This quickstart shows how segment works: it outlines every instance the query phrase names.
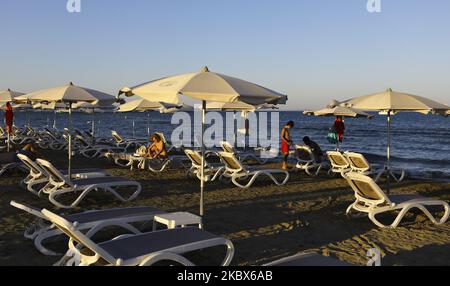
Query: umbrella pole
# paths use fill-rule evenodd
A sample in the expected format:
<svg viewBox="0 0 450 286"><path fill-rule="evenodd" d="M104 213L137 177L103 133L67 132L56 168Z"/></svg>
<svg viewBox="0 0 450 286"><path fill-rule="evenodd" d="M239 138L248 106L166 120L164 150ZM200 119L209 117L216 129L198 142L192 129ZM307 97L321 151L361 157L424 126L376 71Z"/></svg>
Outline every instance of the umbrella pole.
<svg viewBox="0 0 450 286"><path fill-rule="evenodd" d="M7 152L10 152L10 134L8 130L7 131Z"/></svg>
<svg viewBox="0 0 450 286"><path fill-rule="evenodd" d="M92 128L91 132L93 138L95 134L95 111L93 108L92 119L92 125L91 130Z"/></svg>
<svg viewBox="0 0 450 286"><path fill-rule="evenodd" d="M132 137L134 140L135 136L135 122L133 119L132 126Z"/></svg>
<svg viewBox="0 0 450 286"><path fill-rule="evenodd" d="M69 103L69 137L68 156L68 174L69 178L71 178L71 174L72 148L72 103Z"/></svg>
<svg viewBox="0 0 450 286"><path fill-rule="evenodd" d="M147 139L149 142L150 138L149 140L150 134L150 113L151 112L147 111Z"/></svg>
<svg viewBox="0 0 450 286"><path fill-rule="evenodd" d="M387 120L387 163L387 167L386 165L387 171L387 192L389 195L390 191L390 174L391 170L390 165L390 154L391 136L391 111L388 111Z"/></svg>
<svg viewBox="0 0 450 286"><path fill-rule="evenodd" d="M56 109L54 112L54 116L53 129L56 130Z"/></svg>
<svg viewBox="0 0 450 286"><path fill-rule="evenodd" d="M202 101L202 118L201 139L201 167L200 198L200 216L203 217L204 215L204 175L205 155L204 134L205 125L206 117L206 101Z"/></svg>

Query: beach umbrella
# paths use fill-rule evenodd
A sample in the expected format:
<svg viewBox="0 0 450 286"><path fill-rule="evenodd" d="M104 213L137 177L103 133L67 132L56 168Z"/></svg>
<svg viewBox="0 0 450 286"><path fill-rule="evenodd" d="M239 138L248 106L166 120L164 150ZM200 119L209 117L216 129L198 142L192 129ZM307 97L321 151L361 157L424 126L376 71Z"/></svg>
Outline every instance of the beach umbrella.
<svg viewBox="0 0 450 286"><path fill-rule="evenodd" d="M81 102L85 102L97 104L112 104L116 102L116 98L108 94L95 90L77 86L71 82L66 85L43 90L30 93L24 96L30 101L33 102L54 103L55 109L58 103L62 103L67 105L69 116L69 128L68 165L68 173L71 177L72 145L72 112L73 104Z"/></svg>
<svg viewBox="0 0 450 286"><path fill-rule="evenodd" d="M210 72L208 68L204 67L198 72L179 75L160 79L148 82L131 88L125 87L118 93L128 96L137 95L151 101L161 102L178 105L182 103L182 96L184 96L202 101L202 133L201 144L202 156L200 194L200 214L202 217L204 213L203 206L204 176L204 165L205 151L203 139L206 113L206 102L242 102L255 105L267 103L277 103L284 104L287 100L287 96L256 84L233 77L221 74Z"/></svg>
<svg viewBox="0 0 450 286"><path fill-rule="evenodd" d="M388 184L391 176L395 178L391 170L390 158L391 138L391 116L401 112L416 112L424 114L428 114L428 113L445 115L450 109L450 107L427 98L406 93L394 91L391 89L387 89L386 91L382 92L355 98L344 101L339 105L346 107L369 111L379 111L380 114L387 115L387 163L385 167L385 171L388 177Z"/></svg>
<svg viewBox="0 0 450 286"><path fill-rule="evenodd" d="M361 110L356 109L343 106L339 106L329 105L327 108L305 113L306 114L311 114L315 116L324 116L335 117L342 116L340 117L362 118L371 118L374 116L370 114Z"/></svg>
<svg viewBox="0 0 450 286"><path fill-rule="evenodd" d="M147 112L147 140L149 140L150 132L150 112L153 111L157 111L165 108L164 105L158 102L153 102L146 100L142 98L141 98L136 99L125 103L119 106L119 107L116 112L131 112L135 111L140 112ZM135 124L133 119L133 121L133 138L134 136L134 126Z"/></svg>
<svg viewBox="0 0 450 286"><path fill-rule="evenodd" d="M15 91L10 90L12 89L6 89L8 90L0 91L0 103L13 102L15 102L15 98L23 95L23 93Z"/></svg>
<svg viewBox="0 0 450 286"><path fill-rule="evenodd" d="M206 105L206 109L209 110L233 111L247 111L254 112L257 108L257 106L256 106L242 102L208 102Z"/></svg>
<svg viewBox="0 0 450 286"><path fill-rule="evenodd" d="M178 105L172 105L164 104L164 108L160 109L160 113L167 113L186 112L192 112L194 111L194 107L186 104Z"/></svg>

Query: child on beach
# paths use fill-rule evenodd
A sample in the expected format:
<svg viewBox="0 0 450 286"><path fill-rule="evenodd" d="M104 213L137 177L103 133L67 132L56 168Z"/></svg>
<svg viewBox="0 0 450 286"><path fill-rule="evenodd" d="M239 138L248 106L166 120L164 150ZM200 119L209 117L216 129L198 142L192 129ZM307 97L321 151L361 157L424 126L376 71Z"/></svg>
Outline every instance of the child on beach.
<svg viewBox="0 0 450 286"><path fill-rule="evenodd" d="M281 134L281 150L283 157L282 169L286 170L289 169L288 162L287 162L289 154L289 148L293 143L291 139L290 132L290 128L291 130L294 126L294 122L293 121L289 121L283 128Z"/></svg>

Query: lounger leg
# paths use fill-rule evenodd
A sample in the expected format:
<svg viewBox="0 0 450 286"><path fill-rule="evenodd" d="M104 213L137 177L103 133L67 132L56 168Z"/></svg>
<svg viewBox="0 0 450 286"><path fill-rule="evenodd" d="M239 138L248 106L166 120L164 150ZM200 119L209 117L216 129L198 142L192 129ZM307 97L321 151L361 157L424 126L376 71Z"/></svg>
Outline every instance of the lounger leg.
<svg viewBox="0 0 450 286"><path fill-rule="evenodd" d="M262 174L263 174L269 177L276 185L280 186L286 184L289 179L289 173L287 172L285 172L286 176L284 180L280 183L271 173L262 171L257 171L259 172L254 173L249 182L245 185L240 184L237 180L238 179L243 177L239 177L233 176L232 178L232 182L237 186L243 189L247 189L251 187L255 180Z"/></svg>

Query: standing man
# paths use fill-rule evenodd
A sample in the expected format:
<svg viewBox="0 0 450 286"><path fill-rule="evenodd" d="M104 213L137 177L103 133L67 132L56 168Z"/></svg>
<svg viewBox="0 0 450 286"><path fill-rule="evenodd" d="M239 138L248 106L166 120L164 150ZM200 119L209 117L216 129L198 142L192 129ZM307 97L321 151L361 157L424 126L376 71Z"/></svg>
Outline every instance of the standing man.
<svg viewBox="0 0 450 286"><path fill-rule="evenodd" d="M342 116L337 116L335 122L333 126L333 128L338 136L338 141L342 143L343 141L345 129L345 127Z"/></svg>
<svg viewBox="0 0 450 286"><path fill-rule="evenodd" d="M294 122L293 121L289 121L283 128L281 134L281 150L283 157L282 169L286 170L290 169L288 165L289 148L293 143L291 139L290 132L290 128L291 130L294 126Z"/></svg>
<svg viewBox="0 0 450 286"><path fill-rule="evenodd" d="M5 108L5 118L7 137L7 150L9 153L10 149L10 136L12 133L14 116L12 107L10 103L11 102L7 102Z"/></svg>

